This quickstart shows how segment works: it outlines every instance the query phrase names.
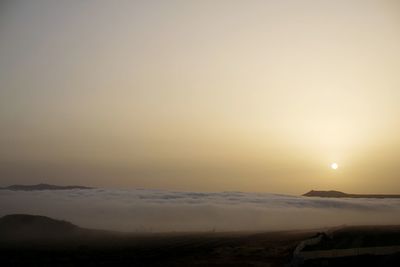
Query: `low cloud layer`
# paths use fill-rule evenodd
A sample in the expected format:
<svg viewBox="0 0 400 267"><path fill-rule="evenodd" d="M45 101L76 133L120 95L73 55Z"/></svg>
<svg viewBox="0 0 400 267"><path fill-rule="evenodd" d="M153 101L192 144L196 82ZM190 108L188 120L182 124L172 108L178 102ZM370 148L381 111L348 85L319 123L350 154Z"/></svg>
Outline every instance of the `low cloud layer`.
<svg viewBox="0 0 400 267"><path fill-rule="evenodd" d="M207 193L166 191L141 189L127 190L94 189L90 190L42 191L12 191L4 190L0 191L0 215L19 213L43 215L70 221L83 227L127 231L153 232L164 231L206 231L210 230L223 231L246 230L280 230L325 227L347 224L400 224L400 199L332 199L312 198L272 194L233 192Z"/></svg>

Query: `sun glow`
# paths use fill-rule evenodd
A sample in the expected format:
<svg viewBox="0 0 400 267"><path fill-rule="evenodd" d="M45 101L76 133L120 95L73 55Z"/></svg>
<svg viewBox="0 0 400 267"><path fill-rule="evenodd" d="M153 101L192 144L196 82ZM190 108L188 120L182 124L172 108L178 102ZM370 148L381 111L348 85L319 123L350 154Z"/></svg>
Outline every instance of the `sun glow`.
<svg viewBox="0 0 400 267"><path fill-rule="evenodd" d="M336 163L332 163L331 166L332 169L334 170L338 169L338 164Z"/></svg>

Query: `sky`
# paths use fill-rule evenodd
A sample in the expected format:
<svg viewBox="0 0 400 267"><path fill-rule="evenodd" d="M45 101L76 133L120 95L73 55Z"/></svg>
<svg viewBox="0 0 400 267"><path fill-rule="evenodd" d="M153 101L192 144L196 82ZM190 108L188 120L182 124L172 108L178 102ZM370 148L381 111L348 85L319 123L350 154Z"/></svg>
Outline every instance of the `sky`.
<svg viewBox="0 0 400 267"><path fill-rule="evenodd" d="M37 183L72 184L118 188L153 188L196 191L222 191L267 192L301 194L313 189L332 189L355 193L400 193L400 86L400 4L396 1L379 0L297 1L293 0L259 1L106 1L98 0L76 1L18 1L4 0L0 5L0 185ZM336 171L329 167L334 161L340 166Z"/></svg>

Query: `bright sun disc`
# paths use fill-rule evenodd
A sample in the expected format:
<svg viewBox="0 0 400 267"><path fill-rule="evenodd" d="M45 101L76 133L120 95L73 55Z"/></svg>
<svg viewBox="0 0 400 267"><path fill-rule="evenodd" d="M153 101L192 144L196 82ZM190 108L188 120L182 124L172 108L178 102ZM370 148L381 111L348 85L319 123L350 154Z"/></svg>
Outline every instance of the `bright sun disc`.
<svg viewBox="0 0 400 267"><path fill-rule="evenodd" d="M336 170L338 168L338 164L336 163L332 163L331 166L332 169Z"/></svg>

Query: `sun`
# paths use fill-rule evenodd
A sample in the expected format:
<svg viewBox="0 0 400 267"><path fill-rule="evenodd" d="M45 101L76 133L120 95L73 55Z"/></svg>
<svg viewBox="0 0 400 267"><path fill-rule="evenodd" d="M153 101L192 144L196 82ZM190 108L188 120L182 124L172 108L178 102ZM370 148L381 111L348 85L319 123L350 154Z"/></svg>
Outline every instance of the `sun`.
<svg viewBox="0 0 400 267"><path fill-rule="evenodd" d="M335 162L331 164L331 168L334 170L338 169L338 167L339 167L337 163L335 163Z"/></svg>

